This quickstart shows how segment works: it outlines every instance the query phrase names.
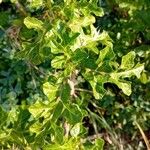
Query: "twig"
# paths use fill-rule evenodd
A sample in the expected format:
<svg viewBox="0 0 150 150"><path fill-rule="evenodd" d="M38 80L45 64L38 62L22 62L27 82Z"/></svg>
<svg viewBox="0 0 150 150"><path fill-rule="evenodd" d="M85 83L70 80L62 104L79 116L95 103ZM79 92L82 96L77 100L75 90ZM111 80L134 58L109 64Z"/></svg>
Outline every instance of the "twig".
<svg viewBox="0 0 150 150"><path fill-rule="evenodd" d="M27 64L30 68L31 67L40 73L45 76L47 74L45 73L36 66L30 62L28 60Z"/></svg>
<svg viewBox="0 0 150 150"><path fill-rule="evenodd" d="M75 88L75 91L86 92L93 94L93 92L89 90L79 88Z"/></svg>
<svg viewBox="0 0 150 150"><path fill-rule="evenodd" d="M19 11L21 15L26 16L27 16L27 13L25 9L22 4L18 1L15 2L16 7Z"/></svg>
<svg viewBox="0 0 150 150"><path fill-rule="evenodd" d="M135 123L138 128L139 129L145 143L147 148L147 150L150 150L150 144L144 132L141 127L136 120Z"/></svg>
<svg viewBox="0 0 150 150"><path fill-rule="evenodd" d="M98 138L100 138L104 135L100 134L95 134L93 135L86 137L88 138L82 139L81 138L81 143L85 143L87 141L92 141Z"/></svg>

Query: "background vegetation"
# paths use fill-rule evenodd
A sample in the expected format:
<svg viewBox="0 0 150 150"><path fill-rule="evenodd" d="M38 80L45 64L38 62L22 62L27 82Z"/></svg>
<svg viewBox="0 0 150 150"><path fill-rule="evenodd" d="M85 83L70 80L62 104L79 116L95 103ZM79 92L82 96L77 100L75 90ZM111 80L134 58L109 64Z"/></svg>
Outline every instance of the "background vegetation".
<svg viewBox="0 0 150 150"><path fill-rule="evenodd" d="M73 150L77 149L94 150L106 149L111 150L141 150L150 149L149 141L150 137L150 42L150 0L54 0L0 0L0 105L0 149L35 149L54 150L52 149L65 150Z"/></svg>

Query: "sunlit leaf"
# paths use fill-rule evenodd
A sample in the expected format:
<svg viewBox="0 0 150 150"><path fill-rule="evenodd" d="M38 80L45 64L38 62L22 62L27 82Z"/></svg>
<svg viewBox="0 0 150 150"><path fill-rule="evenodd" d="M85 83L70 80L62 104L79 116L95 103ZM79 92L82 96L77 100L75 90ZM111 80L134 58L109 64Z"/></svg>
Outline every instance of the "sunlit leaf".
<svg viewBox="0 0 150 150"><path fill-rule="evenodd" d="M57 96L58 86L50 84L51 83L47 82L43 84L43 91L46 96L47 96L50 101L54 100Z"/></svg>
<svg viewBox="0 0 150 150"><path fill-rule="evenodd" d="M111 77L116 78L125 78L133 76L137 76L135 77L140 78L140 75L141 73L144 69L144 64L137 64L135 67L129 70L124 71L120 72L115 72L117 73L113 72L115 73L111 73Z"/></svg>
<svg viewBox="0 0 150 150"><path fill-rule="evenodd" d="M24 24L28 27L26 28L39 30L44 30L43 23L42 21L37 19L38 18L30 17L26 17L24 20Z"/></svg>
<svg viewBox="0 0 150 150"><path fill-rule="evenodd" d="M80 141L78 139L74 138L70 138L68 141L67 139L63 145L62 145L55 143L57 144L48 144L47 146L43 146L43 150L74 150L79 147Z"/></svg>
<svg viewBox="0 0 150 150"><path fill-rule="evenodd" d="M57 104L55 103L46 104L40 101L37 101L37 102L29 107L29 111L35 118L38 117L42 116L46 117L49 113L48 112L53 109L53 107Z"/></svg>
<svg viewBox="0 0 150 150"><path fill-rule="evenodd" d="M53 124L52 127L54 131L54 135L55 141L56 143L63 144L64 131L62 127L60 127L55 124Z"/></svg>
<svg viewBox="0 0 150 150"><path fill-rule="evenodd" d="M64 68L65 63L66 61L64 56L56 56L51 62L52 67L57 69L61 69Z"/></svg>
<svg viewBox="0 0 150 150"><path fill-rule="evenodd" d="M70 131L71 136L76 137L79 135L80 131L80 123L77 123L77 124L73 126L73 127Z"/></svg>
<svg viewBox="0 0 150 150"><path fill-rule="evenodd" d="M116 84L123 92L125 94L129 96L130 96L132 91L131 86L131 82L127 81L129 82L123 80L115 79L110 78L109 81Z"/></svg>
<svg viewBox="0 0 150 150"><path fill-rule="evenodd" d="M28 0L30 3L30 7L33 8L38 8L42 6L43 4L43 0Z"/></svg>
<svg viewBox="0 0 150 150"><path fill-rule="evenodd" d="M136 52L132 51L130 52L126 55L122 57L122 60L120 68L123 69L127 69L127 70L132 68L134 65L135 53Z"/></svg>

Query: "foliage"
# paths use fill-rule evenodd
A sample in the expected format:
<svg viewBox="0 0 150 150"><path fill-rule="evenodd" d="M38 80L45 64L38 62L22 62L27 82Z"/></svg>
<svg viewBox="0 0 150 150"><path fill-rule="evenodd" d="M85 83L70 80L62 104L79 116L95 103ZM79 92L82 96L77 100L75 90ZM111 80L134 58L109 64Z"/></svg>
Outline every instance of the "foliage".
<svg viewBox="0 0 150 150"><path fill-rule="evenodd" d="M1 115L0 144L2 149L9 149L14 145L20 149L45 149L43 150L56 149L68 150L81 149L89 150L103 149L104 142L99 135L105 128L115 145L119 148L117 133L116 129L111 130L112 125L120 125L120 129L135 125L134 121L142 122L144 117L146 125L148 118L148 107L144 107L149 103L144 100L143 103L141 96L144 96L144 85L148 91L149 58L148 47L145 42L139 45L135 42L143 39L138 38L135 33L145 33L148 41L149 24L147 12L149 9L146 5L140 8L140 1L135 7L132 2L116 1L118 0L102 2L103 9L99 6L97 0L32 0L34 1L25 0L21 3L16 0L2 2L3 7L1 11L3 14L0 23L1 30L0 31L1 48L2 50L0 60L4 62L0 66L0 80L1 106L0 111ZM108 18L107 11L111 17L111 11L116 6L114 11L118 11L118 17L115 13L116 20L112 18ZM145 13L144 17L137 17L141 12ZM136 25L140 19L146 23ZM128 29L132 24L134 25L131 33ZM123 105L118 102L119 98L124 100ZM110 25L105 21L112 21L117 21ZM140 111L143 111L143 116L139 118ZM148 1L143 1L142 4L149 4ZM143 124L144 128L148 129L150 127ZM9 7L5 11L6 3ZM130 13L126 15L126 10Z"/></svg>
<svg viewBox="0 0 150 150"><path fill-rule="evenodd" d="M141 75L140 80L132 80L132 86L133 90L130 97L126 97L122 92L118 92L118 89L114 85L109 86L110 91L101 101L99 106L103 108L104 114L103 114L106 120L111 127L117 126L116 127L120 126L119 130L116 128L116 134L118 135L120 134L124 136L122 130L124 130L129 136L135 134L132 138L132 140L137 141L137 146L139 141L137 129L137 127L134 122L135 121L139 122L142 128L145 132L147 134L150 127L149 124L149 109L150 103L149 101L150 97L148 93L150 78L150 71L149 67L150 65L149 40L149 32L150 28L148 19L150 6L150 1L146 0L138 1L140 0L134 1L115 0L113 1L108 0L102 2L103 8L104 6L105 13L104 17L97 18L97 23L98 28L107 30L110 36L114 42L114 51L118 56L117 60L118 60L128 53L136 53L135 62L144 62L145 68ZM130 149L129 147L125 147L126 149ZM136 147L133 145L133 149ZM135 148L138 149L138 147Z"/></svg>

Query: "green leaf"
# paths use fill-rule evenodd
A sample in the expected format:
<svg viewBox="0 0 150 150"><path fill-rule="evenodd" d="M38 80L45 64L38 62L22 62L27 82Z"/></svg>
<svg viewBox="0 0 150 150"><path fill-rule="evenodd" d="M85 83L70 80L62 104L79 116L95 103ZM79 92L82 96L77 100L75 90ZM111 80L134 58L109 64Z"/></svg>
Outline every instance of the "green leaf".
<svg viewBox="0 0 150 150"><path fill-rule="evenodd" d="M64 141L63 140L64 132L63 128L58 126L55 124L53 124L52 127L54 131L54 136L55 140L54 140L56 143L63 144Z"/></svg>
<svg viewBox="0 0 150 150"><path fill-rule="evenodd" d="M140 81L144 84L148 83L149 81L150 83L149 77L147 72L142 72L140 79Z"/></svg>
<svg viewBox="0 0 150 150"><path fill-rule="evenodd" d="M82 120L82 116L83 118L81 110L78 106L79 105L74 104L70 105L66 104L65 106L64 104L65 110L63 114L68 122L71 124L75 124L81 122Z"/></svg>
<svg viewBox="0 0 150 150"><path fill-rule="evenodd" d="M134 62L135 56L136 55L134 51L129 52L127 55L126 55L122 57L122 60L120 68L122 69L126 69L129 70L130 69L134 66Z"/></svg>
<svg viewBox="0 0 150 150"><path fill-rule="evenodd" d="M135 67L129 70L126 70L121 72L111 73L111 77L114 78L125 78L133 76L137 76L135 77L140 78L140 75L141 73L144 69L144 64L137 64Z"/></svg>
<svg viewBox="0 0 150 150"><path fill-rule="evenodd" d="M97 99L101 99L104 95L105 93L105 89L101 86L97 85L97 82L93 81L89 81L90 85L91 85L93 90L93 94L96 100ZM99 89L98 91L96 90Z"/></svg>
<svg viewBox="0 0 150 150"><path fill-rule="evenodd" d="M43 128L42 129L43 124L38 122L37 122L33 124L32 124L29 129L30 132L35 133L40 133L41 132Z"/></svg>
<svg viewBox="0 0 150 150"><path fill-rule="evenodd" d="M135 67L129 70L126 70L122 72L114 72L110 74L110 78L109 81L116 84L121 90L122 88L123 93L129 96L131 93L132 92L131 87L131 83L121 79L125 78L135 76L138 78L140 78L140 75L141 73L144 69L144 65L142 64L137 64Z"/></svg>
<svg viewBox="0 0 150 150"><path fill-rule="evenodd" d="M121 90L122 88L123 93L127 95L128 96L130 96L132 92L131 86L131 82L123 81L125 80L114 79L110 78L109 81L116 84Z"/></svg>
<svg viewBox="0 0 150 150"><path fill-rule="evenodd" d="M57 33L56 34L59 38L60 41L59 42L57 41L59 44L60 42L63 47L64 47L73 45L76 39L80 34L80 33L72 31L74 32L72 32L64 23L60 22L59 23L57 29Z"/></svg>
<svg viewBox="0 0 150 150"><path fill-rule="evenodd" d="M39 52L42 57L50 57L51 55L51 48L49 47L44 47L40 48Z"/></svg>
<svg viewBox="0 0 150 150"><path fill-rule="evenodd" d="M50 41L49 44L51 48L51 52L54 54L56 54L63 53L64 47L59 43L55 40L54 39Z"/></svg>
<svg viewBox="0 0 150 150"><path fill-rule="evenodd" d="M7 114L2 108L0 105L0 127L1 127L5 124L5 120L6 120L8 115Z"/></svg>
<svg viewBox="0 0 150 150"><path fill-rule="evenodd" d="M74 138L70 138L70 139L65 141L63 145L57 144L59 143L53 144L49 144L45 146L43 146L43 150L75 150L79 147L80 141L78 139Z"/></svg>
<svg viewBox="0 0 150 150"><path fill-rule="evenodd" d="M64 56L57 56L51 61L51 65L53 68L60 69L64 68L64 66L66 62L66 61Z"/></svg>
<svg viewBox="0 0 150 150"><path fill-rule="evenodd" d="M88 6L88 10L93 13L97 16L102 17L104 14L103 9L97 6L98 2L98 0L90 0Z"/></svg>
<svg viewBox="0 0 150 150"><path fill-rule="evenodd" d="M43 84L43 90L44 94L48 97L49 101L53 101L57 96L58 86L50 84L51 83L47 82Z"/></svg>
<svg viewBox="0 0 150 150"><path fill-rule="evenodd" d="M24 130L26 126L26 121L27 123L29 119L31 115L31 114L28 109L25 109L19 108L19 112L17 120L14 125L15 129L17 129L19 132L19 130L24 131Z"/></svg>
<svg viewBox="0 0 150 150"><path fill-rule="evenodd" d="M49 113L49 111L53 109L56 104L55 102L47 104L44 104L46 103L39 101L35 101L37 102L29 107L29 111L35 118L38 117L44 116L45 118Z"/></svg>
<svg viewBox="0 0 150 150"><path fill-rule="evenodd" d="M37 19L38 18L31 17L27 17L24 19L24 23L28 29L33 29L40 30L44 30L43 22L42 21Z"/></svg>
<svg viewBox="0 0 150 150"><path fill-rule="evenodd" d="M70 94L71 90L69 84L65 83L67 84L62 85L61 90L60 88L61 92L61 99L63 102L64 103L68 102L70 99Z"/></svg>
<svg viewBox="0 0 150 150"><path fill-rule="evenodd" d="M103 150L104 144L104 140L103 140L99 138L100 139L94 139L96 140L92 142L88 141L87 142L83 144L84 148L84 150Z"/></svg>
<svg viewBox="0 0 150 150"><path fill-rule="evenodd" d="M85 17L74 18L73 20L69 25L69 26L72 30L72 31L81 33L79 32L81 31L82 27L85 27L90 25L94 23L95 23L95 18L92 16L83 16Z"/></svg>
<svg viewBox="0 0 150 150"><path fill-rule="evenodd" d="M77 49L74 53L74 54L72 58L73 62L76 63L81 64L81 66L85 68L86 66L86 68L95 69L97 66L97 64L96 64L94 59L90 58L88 54L82 49Z"/></svg>
<svg viewBox="0 0 150 150"><path fill-rule="evenodd" d="M104 31L101 33L98 31L97 30L93 25L90 25L90 32L89 34L85 34L82 28L81 32L80 30L80 34L77 38L75 43L73 43L75 44L71 46L71 50L74 51L78 49L84 48L88 48L90 49L94 47L95 50L95 47L99 44L97 43L101 42L105 44L110 48L112 49L112 45L110 41L111 41L110 37L108 36L107 32ZM92 50L94 51L93 48Z"/></svg>
<svg viewBox="0 0 150 150"><path fill-rule="evenodd" d="M77 63L81 63L80 62L88 57L88 54L82 49L77 49L74 53L72 57L73 62Z"/></svg>
<svg viewBox="0 0 150 150"><path fill-rule="evenodd" d="M102 139L96 139L95 141L95 145L96 149L95 147L94 150L103 150L104 142L104 140Z"/></svg>
<svg viewBox="0 0 150 150"><path fill-rule="evenodd" d="M55 108L53 114L51 121L54 122L56 122L61 115L62 115L63 111L64 110L63 105L61 101L59 101L59 102Z"/></svg>
<svg viewBox="0 0 150 150"><path fill-rule="evenodd" d="M103 86L104 83L108 82L108 76L107 75L103 76L101 75L97 75L99 76L94 76L93 80L90 80L89 83L90 83L93 90L93 94L95 98L96 99L100 99L105 95L106 91Z"/></svg>
<svg viewBox="0 0 150 150"><path fill-rule="evenodd" d="M72 7L70 7L69 5L65 7L64 10L65 15L70 19L70 20L74 18L74 12L72 11Z"/></svg>
<svg viewBox="0 0 150 150"><path fill-rule="evenodd" d="M28 53L26 57L26 58L34 64L37 65L41 63L43 59L42 58L39 54L39 47L37 44L34 48L33 46L33 49L31 48Z"/></svg>
<svg viewBox="0 0 150 150"><path fill-rule="evenodd" d="M18 145L22 145L24 148L25 144L25 139L22 133L14 129L12 129L10 135L12 142L14 142L18 144Z"/></svg>
<svg viewBox="0 0 150 150"><path fill-rule="evenodd" d="M98 67L96 63L95 64L95 60L89 57L87 57L87 58L81 61L81 66L83 66L85 68L93 69L93 70L97 68Z"/></svg>
<svg viewBox="0 0 150 150"><path fill-rule="evenodd" d="M97 62L107 61L108 60L109 61L114 59L115 55L112 48L113 47L107 46L105 48L100 51L100 54L98 59Z"/></svg>
<svg viewBox="0 0 150 150"><path fill-rule="evenodd" d="M51 124L50 121L49 116L45 116L47 117L46 121L44 118L42 129L41 132L37 132L34 138L33 149L38 149L39 148L39 144L40 146L45 144L45 139L49 133L50 131ZM37 147L38 148L35 147L36 145Z"/></svg>
<svg viewBox="0 0 150 150"><path fill-rule="evenodd" d="M38 8L42 6L43 4L43 0L33 0L28 2L30 2L30 7L33 8Z"/></svg>
<svg viewBox="0 0 150 150"><path fill-rule="evenodd" d="M5 12L6 11L1 11L0 14L0 19L1 17L0 22L0 29L2 25L4 27L8 25L9 17L9 15L7 11Z"/></svg>
<svg viewBox="0 0 150 150"><path fill-rule="evenodd" d="M102 61L99 65L98 63L98 67L97 71L102 72L104 72L109 73L113 71L111 62L107 60L108 61Z"/></svg>

